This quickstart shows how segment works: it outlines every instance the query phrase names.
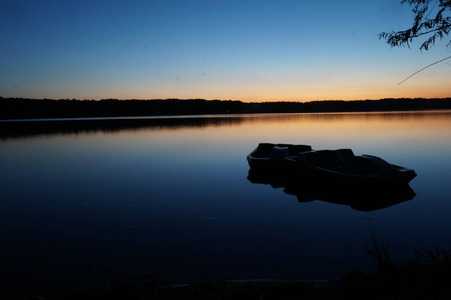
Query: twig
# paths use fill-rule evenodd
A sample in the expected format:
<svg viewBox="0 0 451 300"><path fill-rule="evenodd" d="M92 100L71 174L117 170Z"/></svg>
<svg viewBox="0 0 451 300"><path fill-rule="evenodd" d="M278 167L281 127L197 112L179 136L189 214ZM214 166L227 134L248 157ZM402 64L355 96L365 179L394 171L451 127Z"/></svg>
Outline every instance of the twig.
<svg viewBox="0 0 451 300"><path fill-rule="evenodd" d="M429 67L430 67L436 64L446 60L450 58L451 58L451 56L449 56L445 58L435 62L417 71L406 78L397 84L398 85L400 85L407 80L415 75Z"/></svg>

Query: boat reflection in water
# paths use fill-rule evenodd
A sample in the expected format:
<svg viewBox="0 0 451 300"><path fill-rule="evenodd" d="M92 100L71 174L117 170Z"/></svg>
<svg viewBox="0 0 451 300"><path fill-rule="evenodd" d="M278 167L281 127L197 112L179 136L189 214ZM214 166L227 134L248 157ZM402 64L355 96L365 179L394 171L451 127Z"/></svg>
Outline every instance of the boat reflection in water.
<svg viewBox="0 0 451 300"><path fill-rule="evenodd" d="M286 176L282 173L267 172L259 170L249 169L248 180L253 183L269 185L274 188L283 188L285 193L296 196L299 202L308 202L318 200L338 204L347 205L356 210L363 211L372 211L385 208L413 199L416 195L412 189L407 183L387 184L382 183L347 185L339 182L321 181L317 178L313 179L304 174Z"/></svg>
<svg viewBox="0 0 451 300"><path fill-rule="evenodd" d="M348 205L357 210L368 211L384 208L402 202L413 199L415 194L408 184L417 175L414 170L389 163L381 158L371 155L356 156L351 149L325 150L314 151L310 145L275 144L269 143L260 143L247 157L250 168L248 179L254 183L270 184L274 188L283 187L285 192L297 196L299 202L306 202L316 200Z"/></svg>

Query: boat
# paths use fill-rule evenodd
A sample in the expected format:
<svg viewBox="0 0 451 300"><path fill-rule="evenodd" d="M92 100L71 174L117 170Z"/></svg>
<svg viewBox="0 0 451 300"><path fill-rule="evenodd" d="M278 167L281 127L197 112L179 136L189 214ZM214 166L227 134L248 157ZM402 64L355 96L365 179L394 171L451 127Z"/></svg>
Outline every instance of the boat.
<svg viewBox="0 0 451 300"><path fill-rule="evenodd" d="M312 147L309 145L276 144L273 143L260 143L247 157L247 159L251 169L258 170L276 170L280 169L289 168L291 162L286 159L295 159L300 154L308 151L312 151Z"/></svg>
<svg viewBox="0 0 451 300"><path fill-rule="evenodd" d="M247 157L248 162L251 169L263 172L282 174L288 177L301 175L306 179L312 182L316 182L340 184L407 184L417 176L414 170L389 163L381 158L376 156L366 154L359 156L355 155L351 149L324 150L313 150L310 145L275 144L267 143L260 143Z"/></svg>

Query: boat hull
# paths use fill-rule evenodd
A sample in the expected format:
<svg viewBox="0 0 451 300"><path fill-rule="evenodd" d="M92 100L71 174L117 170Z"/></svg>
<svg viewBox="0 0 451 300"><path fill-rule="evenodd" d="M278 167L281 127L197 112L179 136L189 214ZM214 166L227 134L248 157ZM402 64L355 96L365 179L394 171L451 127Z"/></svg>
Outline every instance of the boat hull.
<svg viewBox="0 0 451 300"><path fill-rule="evenodd" d="M289 169L293 167L291 162L286 159L288 158L292 158L294 159L300 154L307 151L312 151L312 147L309 145L278 144L271 143L260 143L257 148L256 148L247 156L247 160L251 169L258 170L272 170L276 171ZM277 153L277 149L285 149L286 150L282 150Z"/></svg>
<svg viewBox="0 0 451 300"><path fill-rule="evenodd" d="M358 184L407 184L417 176L414 170L391 164L376 156L369 155L355 156L351 149L328 150L312 151L310 146L306 145L276 144L262 143L248 155L247 159L251 170L268 173L272 173L289 177L300 177L316 183L316 182L353 185Z"/></svg>

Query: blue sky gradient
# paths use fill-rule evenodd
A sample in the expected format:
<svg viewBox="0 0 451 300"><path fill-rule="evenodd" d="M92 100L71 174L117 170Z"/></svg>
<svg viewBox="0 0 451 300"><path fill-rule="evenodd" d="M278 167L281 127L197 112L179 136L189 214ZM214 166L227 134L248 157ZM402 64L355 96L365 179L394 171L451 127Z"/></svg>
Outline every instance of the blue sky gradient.
<svg viewBox="0 0 451 300"><path fill-rule="evenodd" d="M106 1L0 0L0 37L0 96L7 97L99 99L106 98L132 99L175 98L233 99L248 101L302 101L336 99L376 99L388 97L447 97L451 95L451 66L445 62L425 70L397 87L397 83L426 65L450 55L445 40L426 52L418 50L420 43L413 44L411 48L392 48L376 36L381 32L408 28L412 22L410 7L395 0L361 1L356 0L338 1L288 1L244 0L238 1L114 0Z"/></svg>

